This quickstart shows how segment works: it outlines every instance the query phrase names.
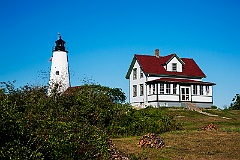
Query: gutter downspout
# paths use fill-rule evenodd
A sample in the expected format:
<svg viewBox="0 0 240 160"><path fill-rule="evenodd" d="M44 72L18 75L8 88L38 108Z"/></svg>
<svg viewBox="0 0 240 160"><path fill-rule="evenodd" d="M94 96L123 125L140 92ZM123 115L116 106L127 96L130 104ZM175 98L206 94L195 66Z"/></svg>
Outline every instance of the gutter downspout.
<svg viewBox="0 0 240 160"><path fill-rule="evenodd" d="M213 85L211 85L211 89L210 92L211 90L212 102L212 106L213 104Z"/></svg>
<svg viewBox="0 0 240 160"><path fill-rule="evenodd" d="M148 106L148 101L147 88L147 84L146 83L147 81L148 83L148 80L149 74L146 75L146 82L145 82L146 86L146 103Z"/></svg>
<svg viewBox="0 0 240 160"><path fill-rule="evenodd" d="M131 81L129 77L129 94L128 92L129 96L129 103L131 104L131 99L130 101L131 97L130 96L131 95L130 91L131 93L131 85L130 87L131 83L130 81Z"/></svg>

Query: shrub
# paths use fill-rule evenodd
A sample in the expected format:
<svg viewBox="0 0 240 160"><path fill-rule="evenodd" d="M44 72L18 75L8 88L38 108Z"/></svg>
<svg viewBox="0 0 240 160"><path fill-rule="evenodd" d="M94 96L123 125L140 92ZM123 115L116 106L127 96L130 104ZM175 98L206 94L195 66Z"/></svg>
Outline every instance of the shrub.
<svg viewBox="0 0 240 160"><path fill-rule="evenodd" d="M161 109L148 107L150 108L139 110L134 109L128 104L122 104L126 98L121 89L105 87L100 85L84 85L66 94L61 95L53 93L51 96L47 96L47 87L25 86L15 90L13 83L2 83L2 88L0 91L0 159L108 159L110 155L109 150L108 137L128 136L137 135L149 132L162 133L167 131L179 129L179 125L170 117L162 115Z"/></svg>
<svg viewBox="0 0 240 160"><path fill-rule="evenodd" d="M94 158L104 159L109 156L109 146L107 142L107 135L98 124L103 119L95 117L100 109L93 104L100 99L95 97L94 101L92 102L93 99L87 99L86 94L71 96L60 96L56 95L52 97L46 97L46 87L41 87L25 86L19 89L13 89L14 87L10 84L5 84L7 85L5 93L1 93L1 103L0 110L1 122L0 131L1 135L0 148L0 157L7 159L90 159ZM104 100L105 102L105 99L99 95ZM8 90L9 87L12 90Z"/></svg>
<svg viewBox="0 0 240 160"><path fill-rule="evenodd" d="M211 105L211 109L217 109L217 106L213 105L212 107Z"/></svg>
<svg viewBox="0 0 240 160"><path fill-rule="evenodd" d="M240 95L238 94L236 94L232 101L231 105L230 105L229 109L236 110L240 110Z"/></svg>
<svg viewBox="0 0 240 160"><path fill-rule="evenodd" d="M111 136L115 137L130 136L140 135L151 132L152 133L162 133L174 130L178 130L182 127L174 120L173 121L173 117L169 117L165 115L162 115L162 113L161 109L148 107L144 109L138 110L131 108L127 107L129 108L125 108L125 110L121 110L120 114L116 115L115 115L109 130L111 132Z"/></svg>

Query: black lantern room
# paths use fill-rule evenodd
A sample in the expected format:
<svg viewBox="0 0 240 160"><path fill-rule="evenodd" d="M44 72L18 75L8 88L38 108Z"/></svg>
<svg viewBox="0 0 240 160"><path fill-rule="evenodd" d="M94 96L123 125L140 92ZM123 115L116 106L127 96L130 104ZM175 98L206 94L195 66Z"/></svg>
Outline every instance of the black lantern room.
<svg viewBox="0 0 240 160"><path fill-rule="evenodd" d="M59 39L56 41L54 42L56 43L54 51L65 51L68 52L65 50L65 46L64 46L66 42L63 40L62 39L60 34L59 32L58 37Z"/></svg>

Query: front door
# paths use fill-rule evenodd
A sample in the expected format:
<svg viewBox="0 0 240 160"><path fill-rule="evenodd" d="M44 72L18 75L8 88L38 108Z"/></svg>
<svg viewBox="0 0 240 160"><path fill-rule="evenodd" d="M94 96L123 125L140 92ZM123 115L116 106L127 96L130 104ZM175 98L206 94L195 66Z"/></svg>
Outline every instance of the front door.
<svg viewBox="0 0 240 160"><path fill-rule="evenodd" d="M180 96L181 100L182 101L191 101L190 91L190 87L186 86L181 86L181 96L180 94L181 98Z"/></svg>

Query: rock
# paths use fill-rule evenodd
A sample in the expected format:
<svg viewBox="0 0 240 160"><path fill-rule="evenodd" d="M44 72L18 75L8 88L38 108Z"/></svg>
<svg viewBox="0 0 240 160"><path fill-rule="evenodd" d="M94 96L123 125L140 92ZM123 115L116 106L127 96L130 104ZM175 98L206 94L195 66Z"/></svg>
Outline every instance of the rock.
<svg viewBox="0 0 240 160"><path fill-rule="evenodd" d="M201 129L204 131L208 131L214 129L217 131L218 129L218 127L217 127L211 123Z"/></svg>
<svg viewBox="0 0 240 160"><path fill-rule="evenodd" d="M161 137L154 133L149 133L145 135L139 139L139 144L138 142L139 147L145 147L158 148L162 148L164 147L164 143L162 138Z"/></svg>

